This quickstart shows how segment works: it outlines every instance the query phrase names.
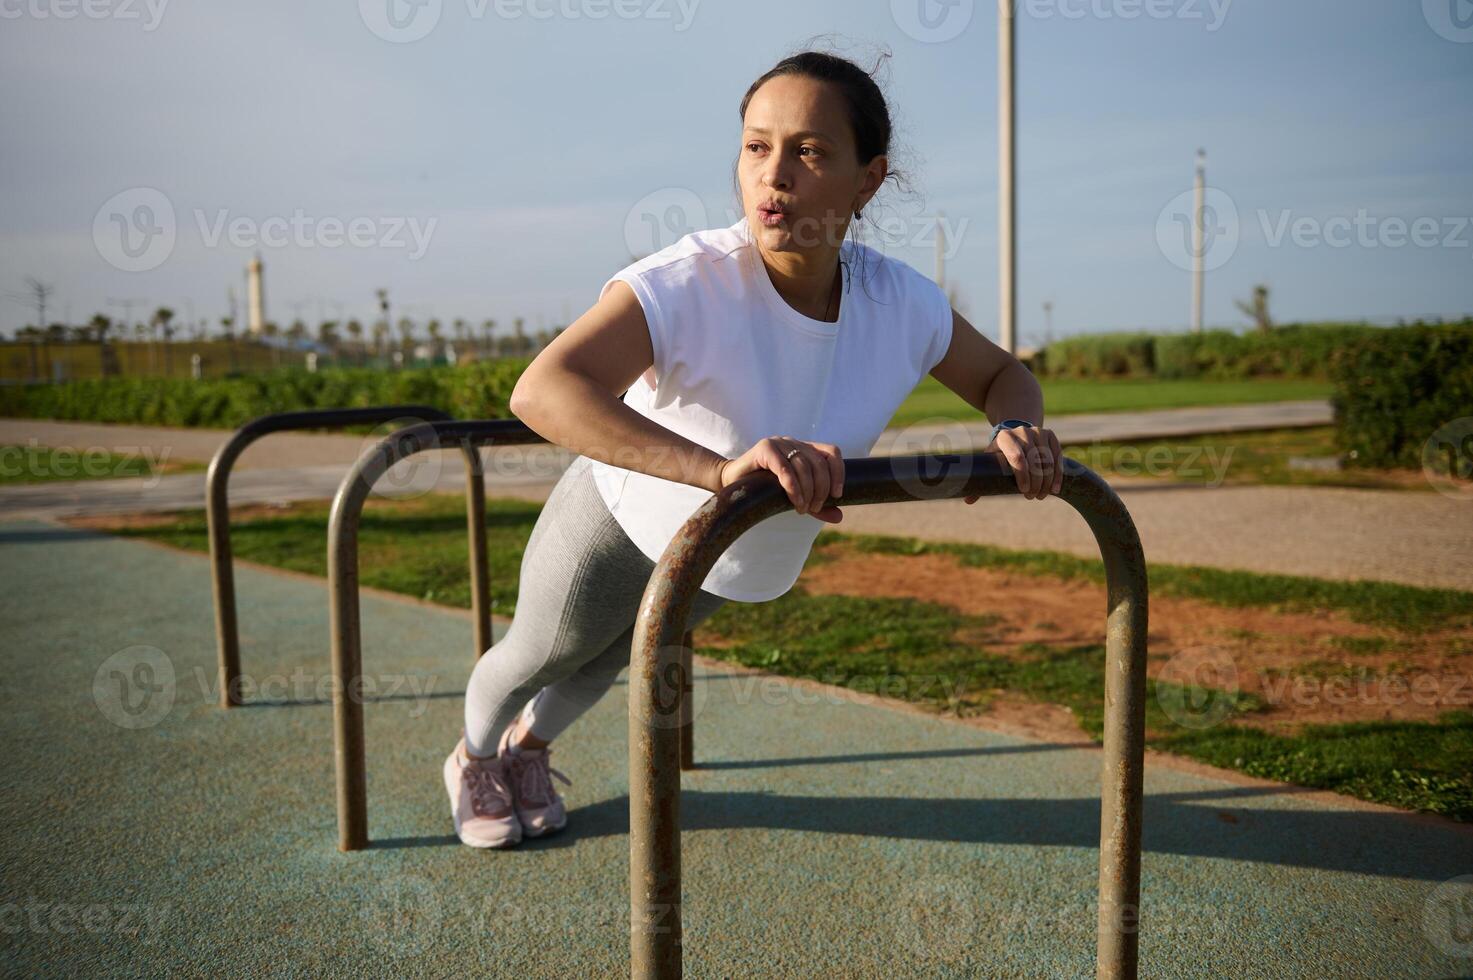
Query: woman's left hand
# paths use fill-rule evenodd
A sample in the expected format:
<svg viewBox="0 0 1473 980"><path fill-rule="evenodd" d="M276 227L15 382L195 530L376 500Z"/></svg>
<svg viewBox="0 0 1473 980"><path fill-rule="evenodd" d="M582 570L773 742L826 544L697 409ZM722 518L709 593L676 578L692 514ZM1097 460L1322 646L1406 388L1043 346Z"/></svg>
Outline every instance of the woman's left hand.
<svg viewBox="0 0 1473 980"><path fill-rule="evenodd" d="M1052 493L1057 494L1061 488L1063 473L1063 457L1057 437L1050 429L1035 426L1021 427L1000 430L993 442L982 451L987 452L1001 452L1012 470L1020 492L1028 499L1042 499ZM966 504L973 504L981 495L964 497Z"/></svg>

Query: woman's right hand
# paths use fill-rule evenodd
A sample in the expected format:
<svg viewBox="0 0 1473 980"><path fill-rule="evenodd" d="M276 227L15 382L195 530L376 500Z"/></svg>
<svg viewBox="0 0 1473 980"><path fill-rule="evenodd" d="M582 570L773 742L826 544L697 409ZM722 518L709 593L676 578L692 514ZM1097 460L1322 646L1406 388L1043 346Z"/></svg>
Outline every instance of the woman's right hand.
<svg viewBox="0 0 1473 980"><path fill-rule="evenodd" d="M721 465L718 478L722 488L753 472L764 470L774 473L798 512L812 515L828 523L840 523L843 514L837 506L822 506L828 498L842 496L844 474L842 455L837 445L804 441L785 436L763 438L742 455Z"/></svg>

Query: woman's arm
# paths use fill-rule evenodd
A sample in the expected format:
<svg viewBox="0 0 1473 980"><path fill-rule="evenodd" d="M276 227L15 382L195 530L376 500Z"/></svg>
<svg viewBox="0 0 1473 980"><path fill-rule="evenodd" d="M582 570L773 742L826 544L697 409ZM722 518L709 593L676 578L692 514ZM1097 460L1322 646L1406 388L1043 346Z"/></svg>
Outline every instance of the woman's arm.
<svg viewBox="0 0 1473 980"><path fill-rule="evenodd" d="M932 376L986 416L994 424L1010 418L1026 419L1036 426L1042 426L1044 414L1042 389L1033 374L1021 361L977 331L967 320L953 310L952 340L946 354L931 372Z"/></svg>
<svg viewBox="0 0 1473 980"><path fill-rule="evenodd" d="M1001 452L1014 472L1020 492L1030 499L1039 499L1062 489L1062 453L1056 434L1043 427L1044 410L1042 388L1030 370L1012 354L990 341L954 310L952 337L946 354L930 374L995 424L1010 418L1024 419L1033 424L1029 427L1004 430L983 451ZM966 503L973 503L978 497L966 497Z"/></svg>
<svg viewBox="0 0 1473 980"><path fill-rule="evenodd" d="M716 492L720 490L719 469L727 458L667 429L624 404L619 396L653 364L653 348L644 313L631 287L617 280L595 306L560 333L537 355L518 380L508 401L511 412L548 441L602 462Z"/></svg>

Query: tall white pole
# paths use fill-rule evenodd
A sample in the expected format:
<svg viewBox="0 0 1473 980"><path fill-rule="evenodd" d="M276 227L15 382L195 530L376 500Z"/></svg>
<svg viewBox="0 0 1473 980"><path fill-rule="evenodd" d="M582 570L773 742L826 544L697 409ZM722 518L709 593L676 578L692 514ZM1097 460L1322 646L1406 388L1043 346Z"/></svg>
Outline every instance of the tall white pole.
<svg viewBox="0 0 1473 980"><path fill-rule="evenodd" d="M1016 352L1016 231L1015 222L1016 188L1014 173L1015 153L1014 43L1015 39L1015 20L1012 0L998 0L999 74L999 314L1000 347L1012 354Z"/></svg>
<svg viewBox="0 0 1473 980"><path fill-rule="evenodd" d="M1196 161L1195 194L1192 222L1193 248L1192 311L1191 328L1193 333L1199 333L1203 326L1204 277L1205 175L1205 149L1198 149Z"/></svg>

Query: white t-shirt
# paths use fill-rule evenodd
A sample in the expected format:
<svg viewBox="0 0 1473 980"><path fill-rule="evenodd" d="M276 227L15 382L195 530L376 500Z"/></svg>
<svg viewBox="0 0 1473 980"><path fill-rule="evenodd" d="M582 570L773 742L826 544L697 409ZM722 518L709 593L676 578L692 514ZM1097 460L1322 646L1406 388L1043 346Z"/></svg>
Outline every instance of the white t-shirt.
<svg viewBox="0 0 1473 980"><path fill-rule="evenodd" d="M728 458L737 458L762 438L776 436L836 444L845 458L867 457L899 406L946 353L952 334L952 311L947 297L935 282L906 263L846 239L841 250L848 269L835 324L811 318L791 308L773 286L744 218L730 227L695 232L618 272L602 287L601 296L616 280L628 283L641 303L651 335L654 364L625 392L624 403L664 427ZM787 511L758 523L739 537L715 563L700 587L731 600L760 603L783 595L795 583L817 535L828 524L811 515ZM658 562L681 525L713 495L712 491L590 459L597 488L626 534L653 561Z"/></svg>

